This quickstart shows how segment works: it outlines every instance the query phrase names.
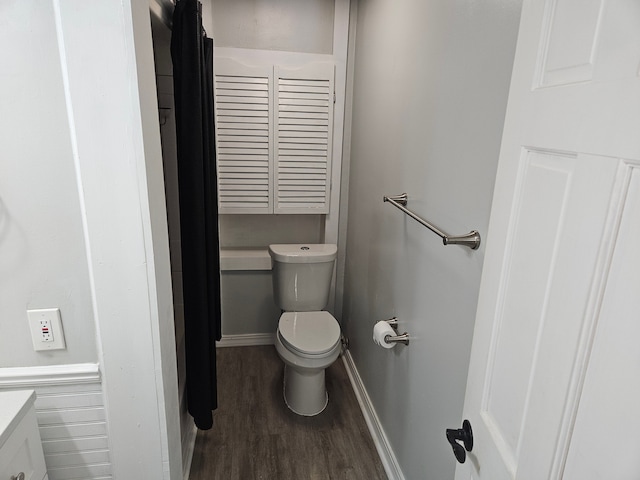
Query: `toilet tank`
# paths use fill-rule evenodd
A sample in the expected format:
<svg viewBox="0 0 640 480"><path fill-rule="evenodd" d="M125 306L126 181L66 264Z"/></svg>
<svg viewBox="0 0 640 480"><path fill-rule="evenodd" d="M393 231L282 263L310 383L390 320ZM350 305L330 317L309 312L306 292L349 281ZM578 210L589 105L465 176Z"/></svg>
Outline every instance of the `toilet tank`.
<svg viewBox="0 0 640 480"><path fill-rule="evenodd" d="M324 309L328 303L330 288L337 249L336 244L278 244L269 246L269 253L273 261L273 271L272 269L274 299L279 308L286 311L315 311Z"/></svg>

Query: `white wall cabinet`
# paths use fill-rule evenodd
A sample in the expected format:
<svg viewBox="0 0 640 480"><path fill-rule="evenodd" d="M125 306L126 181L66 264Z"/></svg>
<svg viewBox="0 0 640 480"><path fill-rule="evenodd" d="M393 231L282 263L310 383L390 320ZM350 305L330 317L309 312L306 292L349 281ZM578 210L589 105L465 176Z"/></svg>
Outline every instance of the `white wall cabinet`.
<svg viewBox="0 0 640 480"><path fill-rule="evenodd" d="M331 159L333 128L334 86L334 64L330 62L314 62L299 66L263 65L248 65L231 58L215 58L215 92L216 138L218 167L219 213L325 214L329 212L329 200L331 184Z"/></svg>
<svg viewBox="0 0 640 480"><path fill-rule="evenodd" d="M13 391L0 393L0 478L4 479L27 480L42 480L47 478L43 451L34 408L35 394L33 390L27 391Z"/></svg>

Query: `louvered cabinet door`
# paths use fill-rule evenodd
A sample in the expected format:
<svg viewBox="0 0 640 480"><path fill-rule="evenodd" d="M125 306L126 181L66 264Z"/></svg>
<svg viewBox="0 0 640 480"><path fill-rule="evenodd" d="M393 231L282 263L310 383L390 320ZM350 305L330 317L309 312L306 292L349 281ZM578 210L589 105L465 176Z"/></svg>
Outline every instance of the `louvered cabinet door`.
<svg viewBox="0 0 640 480"><path fill-rule="evenodd" d="M248 66L227 58L217 58L215 65L215 98L219 204L219 213L273 213L273 193L271 187L273 175L272 130L273 91L272 86L273 71L271 66Z"/></svg>
<svg viewBox="0 0 640 480"><path fill-rule="evenodd" d="M274 213L308 213L325 214L329 212L329 202L331 171L331 157L333 118L334 64L315 63L301 68L287 68L279 66L274 67L275 83L274 148L275 152L274 171Z"/></svg>

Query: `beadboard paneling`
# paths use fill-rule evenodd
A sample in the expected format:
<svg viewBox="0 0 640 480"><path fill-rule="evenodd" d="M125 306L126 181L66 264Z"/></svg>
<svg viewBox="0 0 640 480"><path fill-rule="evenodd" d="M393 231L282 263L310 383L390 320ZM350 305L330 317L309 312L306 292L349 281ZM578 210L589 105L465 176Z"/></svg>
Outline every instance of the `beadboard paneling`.
<svg viewBox="0 0 640 480"><path fill-rule="evenodd" d="M37 395L35 406L49 480L66 480L81 479L104 480L112 478L108 436L103 394L98 364L80 364L43 367L6 368L0 369L0 390L34 389Z"/></svg>

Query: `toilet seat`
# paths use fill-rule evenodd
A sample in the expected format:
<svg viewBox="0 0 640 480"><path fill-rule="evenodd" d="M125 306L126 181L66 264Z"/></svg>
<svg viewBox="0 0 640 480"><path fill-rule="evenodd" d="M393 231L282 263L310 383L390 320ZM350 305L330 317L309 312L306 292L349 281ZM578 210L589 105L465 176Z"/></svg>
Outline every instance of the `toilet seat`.
<svg viewBox="0 0 640 480"><path fill-rule="evenodd" d="M285 312L279 319L278 334L284 345L292 351L305 356L320 356L333 351L340 340L340 327L337 321L328 311L314 311L312 312Z"/></svg>

